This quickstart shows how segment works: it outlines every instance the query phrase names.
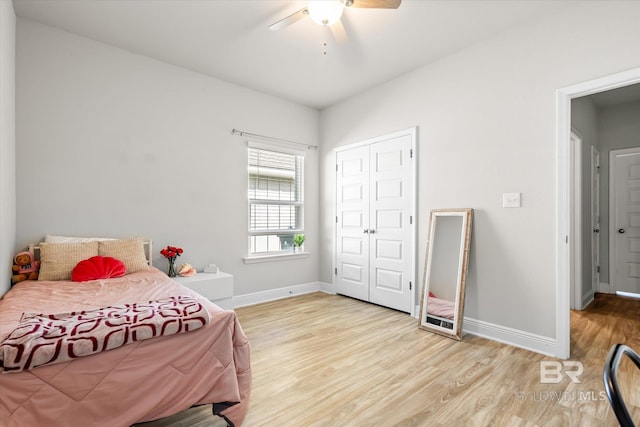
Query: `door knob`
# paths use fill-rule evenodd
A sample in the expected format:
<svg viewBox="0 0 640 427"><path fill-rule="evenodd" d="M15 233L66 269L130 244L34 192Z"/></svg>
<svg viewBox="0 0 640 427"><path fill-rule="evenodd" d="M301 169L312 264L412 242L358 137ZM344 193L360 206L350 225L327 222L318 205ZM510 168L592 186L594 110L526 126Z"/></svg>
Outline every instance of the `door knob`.
<svg viewBox="0 0 640 427"><path fill-rule="evenodd" d="M377 231L373 229L369 230L370 235L371 234L373 234Z"/></svg>
<svg viewBox="0 0 640 427"><path fill-rule="evenodd" d="M626 232L625 231L624 228L620 228L619 230L618 228L618 233L622 234Z"/></svg>
<svg viewBox="0 0 640 427"><path fill-rule="evenodd" d="M369 229L365 229L364 228L363 233L367 234L371 231Z"/></svg>
<svg viewBox="0 0 640 427"><path fill-rule="evenodd" d="M600 231L600 229L598 228L596 228L594 229L593 230L594 233L599 233Z"/></svg>

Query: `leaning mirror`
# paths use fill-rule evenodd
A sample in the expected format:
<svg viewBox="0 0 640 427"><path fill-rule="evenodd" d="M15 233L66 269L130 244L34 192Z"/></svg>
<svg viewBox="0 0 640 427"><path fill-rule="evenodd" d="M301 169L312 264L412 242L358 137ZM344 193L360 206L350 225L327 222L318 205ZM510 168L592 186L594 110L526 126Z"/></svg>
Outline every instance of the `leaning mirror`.
<svg viewBox="0 0 640 427"><path fill-rule="evenodd" d="M429 222L429 232L419 326L423 329L460 340L461 338L466 276L467 272L473 209L436 209L431 211Z"/></svg>

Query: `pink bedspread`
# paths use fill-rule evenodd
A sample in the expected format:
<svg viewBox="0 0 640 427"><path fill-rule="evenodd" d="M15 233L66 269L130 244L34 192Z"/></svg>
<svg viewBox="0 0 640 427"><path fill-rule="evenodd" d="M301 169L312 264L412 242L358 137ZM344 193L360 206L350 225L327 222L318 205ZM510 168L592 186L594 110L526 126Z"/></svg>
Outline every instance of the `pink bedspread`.
<svg viewBox="0 0 640 427"><path fill-rule="evenodd" d="M113 350L56 364L16 373L0 373L0 427L27 426L129 426L137 422L158 419L178 412L197 404L239 402L221 413L239 427L247 413L251 379L249 345L234 312L223 310L203 297L168 278L164 273L154 269L147 272L138 272L119 278L80 283L69 282L27 281L19 283L0 300L0 343L15 329L24 311L54 313L87 310L126 303L155 300L178 295L197 296L210 313L211 322L196 331L135 342Z"/></svg>

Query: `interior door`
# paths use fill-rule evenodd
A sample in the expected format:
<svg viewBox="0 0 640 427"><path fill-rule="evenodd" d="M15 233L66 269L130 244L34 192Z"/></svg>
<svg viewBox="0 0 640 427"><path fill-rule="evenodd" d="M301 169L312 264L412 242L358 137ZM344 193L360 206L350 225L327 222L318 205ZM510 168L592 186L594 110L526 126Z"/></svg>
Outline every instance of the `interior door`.
<svg viewBox="0 0 640 427"><path fill-rule="evenodd" d="M369 230L371 254L370 259L370 302L407 312L411 312L412 272L412 244L413 240L412 211L413 193L412 139L410 135L403 135L370 145L370 175L371 185L370 208L370 225Z"/></svg>
<svg viewBox="0 0 640 427"><path fill-rule="evenodd" d="M627 292L640 294L640 148L617 150L611 150L611 178L612 184L611 195L610 236L611 244L611 286L617 292Z"/></svg>
<svg viewBox="0 0 640 427"><path fill-rule="evenodd" d="M369 146L363 146L338 152L336 156L336 270L336 279L335 284L337 293L363 300L369 301Z"/></svg>
<svg viewBox="0 0 640 427"><path fill-rule="evenodd" d="M592 236L592 288L594 292L598 291L600 287L600 153L593 145L591 148L591 214Z"/></svg>

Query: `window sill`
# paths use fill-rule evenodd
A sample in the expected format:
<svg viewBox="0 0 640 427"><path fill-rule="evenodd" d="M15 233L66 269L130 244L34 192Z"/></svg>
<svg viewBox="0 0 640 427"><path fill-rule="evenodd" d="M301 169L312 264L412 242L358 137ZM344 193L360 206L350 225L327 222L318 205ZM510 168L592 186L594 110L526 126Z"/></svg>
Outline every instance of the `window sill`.
<svg viewBox="0 0 640 427"><path fill-rule="evenodd" d="M244 264L262 263L265 262L280 261L293 259L306 258L310 256L310 252L304 252L300 253L294 253L276 254L268 255L252 256L243 258Z"/></svg>

